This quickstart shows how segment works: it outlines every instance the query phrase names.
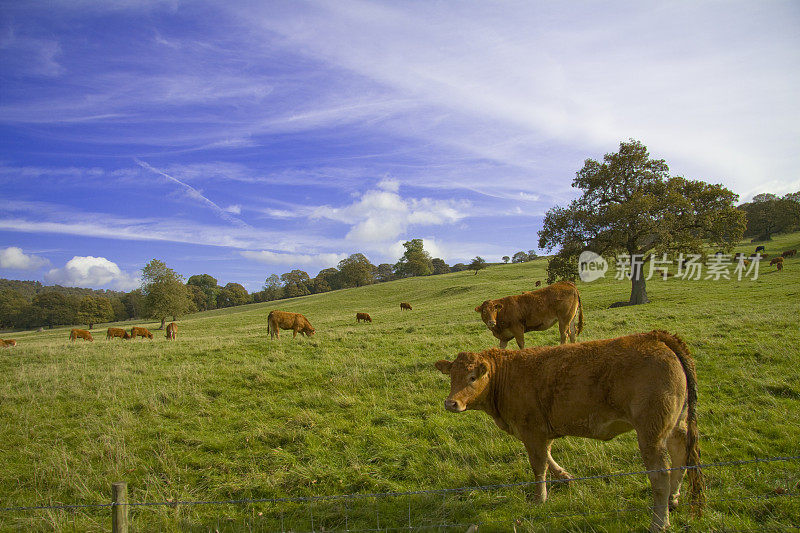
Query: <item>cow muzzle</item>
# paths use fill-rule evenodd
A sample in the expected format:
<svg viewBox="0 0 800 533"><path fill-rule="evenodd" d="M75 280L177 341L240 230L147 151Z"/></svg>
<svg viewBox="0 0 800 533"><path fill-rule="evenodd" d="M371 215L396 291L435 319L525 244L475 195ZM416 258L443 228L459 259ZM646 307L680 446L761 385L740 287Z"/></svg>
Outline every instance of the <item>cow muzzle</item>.
<svg viewBox="0 0 800 533"><path fill-rule="evenodd" d="M446 399L444 402L445 409L451 412L462 412L465 410L465 406L464 406L457 401L450 399Z"/></svg>
<svg viewBox="0 0 800 533"><path fill-rule="evenodd" d="M496 322L494 320L490 320L486 322L487 328L493 328L496 326Z"/></svg>

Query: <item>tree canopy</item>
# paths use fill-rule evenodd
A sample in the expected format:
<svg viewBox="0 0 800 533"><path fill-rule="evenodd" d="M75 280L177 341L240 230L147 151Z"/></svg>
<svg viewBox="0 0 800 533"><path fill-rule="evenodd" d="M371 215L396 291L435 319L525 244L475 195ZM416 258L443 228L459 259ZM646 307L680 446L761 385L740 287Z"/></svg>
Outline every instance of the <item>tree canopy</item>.
<svg viewBox="0 0 800 533"><path fill-rule="evenodd" d="M339 273L341 282L344 287L357 287L374 283L375 279L376 268L362 253L355 253L345 259L341 260L338 264Z"/></svg>
<svg viewBox="0 0 800 533"><path fill-rule="evenodd" d="M424 248L422 239L413 239L403 244L405 251L403 257L394 265L394 271L398 277L404 277L428 275L433 274L433 263L430 254Z"/></svg>
<svg viewBox="0 0 800 533"><path fill-rule="evenodd" d="M756 195L751 202L740 205L739 209L746 213L747 221L745 235L752 236L759 241L771 240L773 234L794 230L800 223L800 192L779 197L773 194L765 193Z"/></svg>
<svg viewBox="0 0 800 533"><path fill-rule="evenodd" d="M481 256L476 256L470 263L467 267L470 270L474 270L477 276L478 271L482 269L486 268L487 265L485 260Z"/></svg>
<svg viewBox="0 0 800 533"><path fill-rule="evenodd" d="M188 291L183 283L183 278L172 269L167 267L165 263L157 259L152 259L142 270L142 281L141 290L144 297L144 304L146 316L157 319L161 319L160 329L163 329L167 316L179 316L187 312L191 307L191 302Z"/></svg>
<svg viewBox="0 0 800 533"><path fill-rule="evenodd" d="M728 250L741 238L745 225L744 214L732 206L738 197L725 187L669 175L669 169L664 159L651 159L646 147L636 139L620 143L619 152L606 154L601 162L588 158L571 185L583 192L566 207L557 206L548 211L539 234L539 248L550 249L561 247L548 266L548 280L577 277L577 257L584 250L618 258L622 253L633 259L630 277L632 284L629 305L648 302L643 265L651 258L651 253L682 252L701 253L704 242Z"/></svg>
<svg viewBox="0 0 800 533"><path fill-rule="evenodd" d="M114 320L114 310L109 299L104 297L84 296L80 302L76 318L79 323L86 323L91 330L96 323L109 322Z"/></svg>

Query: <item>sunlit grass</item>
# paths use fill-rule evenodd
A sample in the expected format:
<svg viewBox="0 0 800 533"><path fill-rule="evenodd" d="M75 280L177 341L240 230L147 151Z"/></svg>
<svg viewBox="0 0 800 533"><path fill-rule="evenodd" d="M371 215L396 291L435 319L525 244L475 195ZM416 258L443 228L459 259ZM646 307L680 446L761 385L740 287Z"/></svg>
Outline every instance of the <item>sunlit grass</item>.
<svg viewBox="0 0 800 533"><path fill-rule="evenodd" d="M494 266L475 275L469 272L406 280L276 302L199 313L179 320L178 340L170 342L158 331L154 340L105 341L105 325L94 329L95 342L68 342L68 328L16 334L19 346L0 352L0 500L2 506L109 502L112 481L128 481L131 501L216 500L382 492L512 483L533 479L522 444L499 430L484 413L450 414L441 407L450 383L431 366L438 359L497 345L472 308L484 300L533 289L535 280L545 280L544 260L523 264ZM627 299L630 284L610 279L579 285L586 319L582 340L610 337L658 328L682 335L696 358L700 383L699 414L704 462L800 454L800 336L799 327L800 259L792 258L781 273L764 265L758 281L652 281L647 284L652 304L608 310L610 303ZM301 531L322 528L355 528L402 527L412 524L483 523L482 530L559 529L627 530L646 527L649 486L645 476L635 476L554 486L547 504L535 506L526 487L468 493L297 504L219 505L135 508L132 512L134 530L282 529ZM756 528L800 523L800 504L796 497L737 501L743 497L772 495L776 489L799 492L800 462L711 469L710 509L700 520L690 520L685 509L674 514L675 530L687 524L700 530ZM567 437L554 443L553 456L574 475L587 476L642 470L633 433L606 443ZM110 527L108 510L0 512L0 529L100 531ZM265 316L274 308L305 313L318 332L313 338L269 340ZM800 235L794 233L767 244L768 254L799 246ZM558 344L556 328L525 335L531 345ZM355 312L369 312L374 322L356 324ZM400 312L399 301L412 302L413 312ZM755 246L748 243L738 249L750 253ZM630 507L637 511L600 514ZM158 323L141 323L154 331Z"/></svg>

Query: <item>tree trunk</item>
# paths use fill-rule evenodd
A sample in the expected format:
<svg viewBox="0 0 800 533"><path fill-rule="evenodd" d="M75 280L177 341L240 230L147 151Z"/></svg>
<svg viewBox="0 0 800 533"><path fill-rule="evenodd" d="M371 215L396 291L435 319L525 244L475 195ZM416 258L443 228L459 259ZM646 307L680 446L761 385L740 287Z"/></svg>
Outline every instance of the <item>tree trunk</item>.
<svg viewBox="0 0 800 533"><path fill-rule="evenodd" d="M635 305L649 303L649 301L646 290L646 282L644 272L644 265L641 263L632 265L631 276L632 287L629 301L629 305Z"/></svg>
<svg viewBox="0 0 800 533"><path fill-rule="evenodd" d="M165 326L166 317L163 317L161 323L160 327L158 328L161 330L163 330Z"/></svg>

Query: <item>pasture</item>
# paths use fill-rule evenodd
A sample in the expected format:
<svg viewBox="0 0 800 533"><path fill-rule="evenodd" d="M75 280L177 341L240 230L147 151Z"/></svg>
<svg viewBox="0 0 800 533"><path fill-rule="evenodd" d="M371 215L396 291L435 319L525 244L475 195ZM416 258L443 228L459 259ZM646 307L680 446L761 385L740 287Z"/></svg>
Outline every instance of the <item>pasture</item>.
<svg viewBox="0 0 800 533"><path fill-rule="evenodd" d="M94 342L69 341L69 328L12 334L19 344L0 353L0 507L110 502L110 483L126 480L131 502L254 499L440 489L515 483L534 479L523 447L481 412L449 413L443 407L450 381L432 366L436 360L498 345L473 308L484 300L532 290L536 280L545 280L545 260L495 266L484 270L410 279L311 296L200 313L179 319L178 339L167 341L155 322L128 322L117 326L143 325L154 333L154 340L105 340L106 323L93 329ZM662 328L683 337L696 360L699 383L699 423L703 463L800 455L800 257L791 257L781 273L763 263L758 280L649 280L650 305L607 309L612 302L628 299L630 283L612 279L578 284L585 313L584 341ZM532 504L532 487L302 503L133 507L131 511L132 531L349 530L481 523L480 531L585 530L608 531L644 529L649 521L650 487L645 475L637 475L550 485L550 499L543 505ZM780 528L800 524L800 460L708 468L708 506L702 518L689 519L687 505L671 515L672 529L725 530ZM607 442L565 437L553 443L553 457L575 476L597 476L643 470L633 432ZM104 531L110 529L109 509L0 511L0 531ZM316 336L291 339L291 330L270 342L265 320L271 308L304 313L316 329ZM525 335L527 346L558 344L557 327ZM765 244L770 257L800 244L800 234L791 234ZM369 312L373 323L355 323L357 311ZM747 242L735 250L751 253L756 246ZM411 302L414 311L400 311L400 301Z"/></svg>

